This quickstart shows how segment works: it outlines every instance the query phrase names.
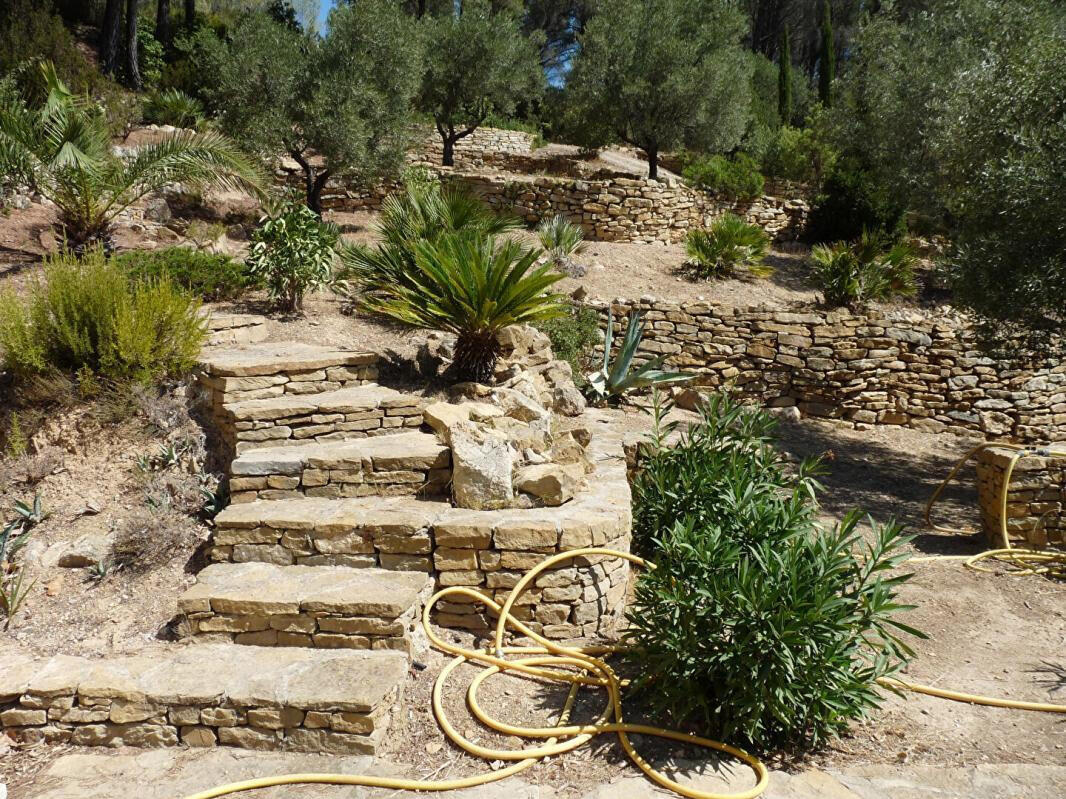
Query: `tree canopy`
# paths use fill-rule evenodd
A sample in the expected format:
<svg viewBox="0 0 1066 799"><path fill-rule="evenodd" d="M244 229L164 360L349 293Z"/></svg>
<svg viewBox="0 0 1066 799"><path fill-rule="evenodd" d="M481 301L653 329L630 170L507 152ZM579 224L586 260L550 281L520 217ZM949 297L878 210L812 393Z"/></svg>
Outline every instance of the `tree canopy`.
<svg viewBox="0 0 1066 799"><path fill-rule="evenodd" d="M229 43L221 42L209 32L202 34L199 54L212 80L206 92L209 102L219 115L221 127L251 149L269 159L285 152L303 169L308 206L321 213L321 194L329 177L339 176L366 183L396 171L403 159L411 115L411 103L417 87L421 55L413 21L387 0L362 0L357 4L335 8L329 16L329 34L324 38L308 36L263 14L244 15L232 30Z"/></svg>
<svg viewBox="0 0 1066 799"><path fill-rule="evenodd" d="M589 124L605 124L617 139L641 148L648 154L650 177L656 178L659 153L682 146L725 152L737 145L747 126L750 102L752 62L742 45L747 28L745 17L730 0L648 0L639 4L621 0L602 0L580 39L581 50L568 83L571 104Z"/></svg>
<svg viewBox="0 0 1066 799"><path fill-rule="evenodd" d="M511 116L520 101L530 101L539 95L545 78L538 59L543 36L536 33L528 37L522 33L520 18L507 7L495 10L487 0L464 0L458 12L450 10L436 15L426 15L421 22L426 57L418 99L418 108L432 117L443 144L443 164L450 167L453 163L454 143L474 132L490 115Z"/></svg>

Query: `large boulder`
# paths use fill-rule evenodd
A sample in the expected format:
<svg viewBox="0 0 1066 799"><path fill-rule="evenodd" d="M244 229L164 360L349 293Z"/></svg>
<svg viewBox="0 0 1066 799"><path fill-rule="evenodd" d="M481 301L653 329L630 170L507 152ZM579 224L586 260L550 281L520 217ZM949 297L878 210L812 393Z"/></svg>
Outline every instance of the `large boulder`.
<svg viewBox="0 0 1066 799"><path fill-rule="evenodd" d="M469 422L459 422L448 428L452 453L452 476L453 498L458 507L480 510L497 509L511 506L514 498L512 475L514 460L513 450L504 437L492 434Z"/></svg>

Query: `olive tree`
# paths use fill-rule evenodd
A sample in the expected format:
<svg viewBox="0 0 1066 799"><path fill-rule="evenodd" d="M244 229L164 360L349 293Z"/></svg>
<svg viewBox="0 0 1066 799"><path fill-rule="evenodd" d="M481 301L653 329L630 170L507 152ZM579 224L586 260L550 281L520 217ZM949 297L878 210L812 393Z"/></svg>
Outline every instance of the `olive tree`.
<svg viewBox="0 0 1066 799"><path fill-rule="evenodd" d="M957 303L975 312L988 341L1016 354L1045 352L1057 341L1061 352L1066 315L1066 222L1060 210L1066 191L1066 108L1062 93L1062 66L1066 61L1066 9L1051 0L935 0L916 11L883 14L869 22L860 35L854 61L835 108L837 145L850 157L868 165L869 180L927 225L945 234L951 243L945 262Z"/></svg>
<svg viewBox="0 0 1066 799"><path fill-rule="evenodd" d="M388 0L362 0L357 4L337 6L331 13L326 37L309 36L262 13L247 13L235 24L228 44L203 36L196 50L212 83L205 91L211 108L218 114L222 129L269 160L286 153L303 171L307 205L318 214L322 211L321 195L329 178L339 177L368 184L399 169L407 144L412 101L420 76L421 52L413 21Z"/></svg>
<svg viewBox="0 0 1066 799"><path fill-rule="evenodd" d="M730 0L648 0L636 4L627 0L602 0L580 39L581 51L568 82L569 105L594 127L605 123L616 138L647 152L650 178L657 178L659 153L682 146L711 151L725 151L734 148L746 130L750 106L752 62L742 44L746 31L746 18Z"/></svg>
<svg viewBox="0 0 1066 799"><path fill-rule="evenodd" d="M474 132L490 115L511 116L519 102L533 99L540 93L544 80L539 58L542 34L523 35L519 18L506 6L495 12L487 0L466 0L461 4L438 15L425 15L420 22L426 54L421 86L418 96L418 109L432 116L443 145L443 166L454 165L454 143Z"/></svg>

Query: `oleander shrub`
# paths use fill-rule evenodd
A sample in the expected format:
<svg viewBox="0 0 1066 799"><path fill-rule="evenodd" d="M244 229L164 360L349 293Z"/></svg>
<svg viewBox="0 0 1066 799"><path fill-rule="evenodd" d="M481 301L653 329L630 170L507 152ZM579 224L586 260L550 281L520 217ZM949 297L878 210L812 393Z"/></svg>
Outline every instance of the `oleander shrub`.
<svg viewBox="0 0 1066 799"><path fill-rule="evenodd" d="M333 279L333 264L340 233L335 225L325 222L303 203L289 202L263 218L259 227L251 234L252 248L246 261L251 275L265 285L272 299L285 311L301 310L305 294L318 288L330 285Z"/></svg>
<svg viewBox="0 0 1066 799"><path fill-rule="evenodd" d="M208 302L236 299L246 292L262 285L242 263L226 255L209 253L183 247L172 247L158 250L128 252L113 257L113 261L126 270L129 275L139 281L151 281L166 277L173 283Z"/></svg>
<svg viewBox="0 0 1066 799"><path fill-rule="evenodd" d="M692 185L702 190L718 194L733 200L751 200L763 194L765 180L755 160L746 154L741 152L732 157L717 155L707 157L697 156L688 156L682 171L683 178Z"/></svg>
<svg viewBox="0 0 1066 799"><path fill-rule="evenodd" d="M886 300L899 295L913 295L917 289L914 267L917 262L917 255L911 245L904 241L894 241L882 235L865 232L856 243L837 242L831 245L815 245L811 254L814 276L821 289L827 305L860 308L872 301Z"/></svg>
<svg viewBox="0 0 1066 799"><path fill-rule="evenodd" d="M694 725L704 735L761 750L797 744L818 745L880 706L878 679L897 673L913 654L902 635L924 635L899 621L898 587L912 575L894 570L906 559L901 549L907 540L896 523L874 524L867 543L859 529L860 515L854 511L832 528L818 525L816 464L808 461L791 470L773 446L773 421L764 411L745 408L726 396L712 395L704 402L701 420L669 447L661 430L648 444L635 484L635 544L657 565L639 576L628 618L626 664L634 675L633 688L660 717Z"/></svg>
<svg viewBox="0 0 1066 799"><path fill-rule="evenodd" d="M748 223L735 214L727 213L715 220L708 229L693 229L686 235L685 246L691 268L700 278L718 278L730 276L737 267L745 267L753 275L764 276L773 271L763 263L770 246L770 236L759 225Z"/></svg>
<svg viewBox="0 0 1066 799"><path fill-rule="evenodd" d="M142 281L131 278L123 267L106 260L98 249L81 260L69 255L56 257L44 265L43 276L30 285L28 299L20 300L11 291L0 295L0 347L3 351L4 366L22 379L58 373L77 374L80 383L98 377L115 381L149 382L162 377L182 375L193 367L206 334L206 324L199 314L200 301L165 277Z"/></svg>

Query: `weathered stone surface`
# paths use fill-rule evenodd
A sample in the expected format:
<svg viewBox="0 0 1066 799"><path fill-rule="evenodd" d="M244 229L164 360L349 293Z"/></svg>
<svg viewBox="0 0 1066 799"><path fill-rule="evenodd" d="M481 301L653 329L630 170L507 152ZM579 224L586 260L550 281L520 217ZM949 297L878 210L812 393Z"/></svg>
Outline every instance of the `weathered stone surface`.
<svg viewBox="0 0 1066 799"><path fill-rule="evenodd" d="M288 342L284 343L263 343L240 348L228 349L207 354L201 361L209 375L242 377L272 375L284 372L308 371L338 366L361 366L373 364L378 360L374 353L347 351L315 345Z"/></svg>
<svg viewBox="0 0 1066 799"><path fill-rule="evenodd" d="M83 535L71 543L59 556L57 565L64 568L81 568L95 565L107 558L110 553L113 540L113 534L100 532Z"/></svg>
<svg viewBox="0 0 1066 799"><path fill-rule="evenodd" d="M178 607L185 612L195 612L206 602L214 612L232 614L264 614L269 616L314 611L394 619L411 609L426 586L426 578L421 575L370 569L366 570L335 567L279 566L264 563L213 564L199 573L196 584L179 598Z"/></svg>
<svg viewBox="0 0 1066 799"><path fill-rule="evenodd" d="M572 499L580 482L584 477L584 468L579 465L568 465L552 463L526 466L518 470L513 484L517 490L531 495L545 505L557 506Z"/></svg>
<svg viewBox="0 0 1066 799"><path fill-rule="evenodd" d="M484 510L508 506L513 498L512 478L513 453L506 441L484 434L468 422L451 426L451 440L453 468L452 483L454 500L459 507Z"/></svg>

